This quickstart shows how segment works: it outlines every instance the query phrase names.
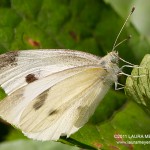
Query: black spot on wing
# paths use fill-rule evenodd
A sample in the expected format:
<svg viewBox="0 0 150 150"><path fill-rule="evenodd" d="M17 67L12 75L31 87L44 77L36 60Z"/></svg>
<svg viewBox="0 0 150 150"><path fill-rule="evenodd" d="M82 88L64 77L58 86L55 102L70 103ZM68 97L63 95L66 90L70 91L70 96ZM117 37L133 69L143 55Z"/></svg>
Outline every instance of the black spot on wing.
<svg viewBox="0 0 150 150"><path fill-rule="evenodd" d="M33 106L34 109L37 110L43 106L45 101L46 100L41 100L39 99Z"/></svg>
<svg viewBox="0 0 150 150"><path fill-rule="evenodd" d="M50 116L54 115L58 113L58 110L53 110L49 112L48 116Z"/></svg>
<svg viewBox="0 0 150 150"><path fill-rule="evenodd" d="M34 76L36 75L34 74L28 74L25 78L27 83L31 83L37 80L38 80L38 78Z"/></svg>
<svg viewBox="0 0 150 150"><path fill-rule="evenodd" d="M48 90L47 90L42 93L37 97L37 101L35 102L33 106L34 110L38 110L39 109L43 106L48 95Z"/></svg>
<svg viewBox="0 0 150 150"><path fill-rule="evenodd" d="M16 57L18 56L18 52L16 51L12 52L10 52L3 54L0 55L0 69L5 67L10 66L17 65L16 61L17 63Z"/></svg>

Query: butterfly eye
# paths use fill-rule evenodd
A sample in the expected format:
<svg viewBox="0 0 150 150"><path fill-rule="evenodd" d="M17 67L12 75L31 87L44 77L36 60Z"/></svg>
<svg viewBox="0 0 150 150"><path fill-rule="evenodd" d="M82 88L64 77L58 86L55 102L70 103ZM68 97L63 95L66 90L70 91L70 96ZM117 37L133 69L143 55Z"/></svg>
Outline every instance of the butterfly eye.
<svg viewBox="0 0 150 150"><path fill-rule="evenodd" d="M115 64L119 63L118 62L117 58L115 57L111 59L111 62Z"/></svg>

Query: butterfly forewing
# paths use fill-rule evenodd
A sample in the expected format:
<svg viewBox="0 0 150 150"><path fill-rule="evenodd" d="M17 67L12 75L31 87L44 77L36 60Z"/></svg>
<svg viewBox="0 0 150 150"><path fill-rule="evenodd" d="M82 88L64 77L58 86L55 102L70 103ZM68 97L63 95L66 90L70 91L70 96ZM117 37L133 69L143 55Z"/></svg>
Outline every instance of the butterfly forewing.
<svg viewBox="0 0 150 150"><path fill-rule="evenodd" d="M93 113L95 109L99 102L106 93L109 86L104 84L100 76L106 76L106 71L101 68L90 68L82 72L64 80L58 83L51 88L47 91L45 91L47 94L45 102L38 110L32 109L39 99L39 97L32 101L27 108L26 108L21 116L19 125L21 129L28 136L32 138L42 140L43 138L46 140L57 140L62 135L66 135L68 136L76 131L80 128L87 122L89 118ZM105 92L102 90L105 86Z"/></svg>
<svg viewBox="0 0 150 150"><path fill-rule="evenodd" d="M32 101L26 108L21 116L20 121L20 127L21 127L23 131L32 132L37 132L45 129L55 124L56 120L70 108L70 106L74 107L76 102L80 100L79 99L84 97L84 96L88 91L90 87L100 80L102 80L100 76L105 76L107 72L103 69L99 68L87 68L87 69L58 83L51 87L50 88L49 90L45 91L33 100Z"/></svg>

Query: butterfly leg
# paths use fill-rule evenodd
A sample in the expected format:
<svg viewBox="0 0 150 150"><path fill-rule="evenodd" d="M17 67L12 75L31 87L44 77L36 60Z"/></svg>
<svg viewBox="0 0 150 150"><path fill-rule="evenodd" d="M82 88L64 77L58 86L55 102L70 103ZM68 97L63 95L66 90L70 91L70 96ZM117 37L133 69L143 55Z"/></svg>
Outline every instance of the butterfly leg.
<svg viewBox="0 0 150 150"><path fill-rule="evenodd" d="M115 83L115 90L119 90L124 89L125 86L123 84L116 82ZM123 87L119 87L118 89L118 85L122 86Z"/></svg>

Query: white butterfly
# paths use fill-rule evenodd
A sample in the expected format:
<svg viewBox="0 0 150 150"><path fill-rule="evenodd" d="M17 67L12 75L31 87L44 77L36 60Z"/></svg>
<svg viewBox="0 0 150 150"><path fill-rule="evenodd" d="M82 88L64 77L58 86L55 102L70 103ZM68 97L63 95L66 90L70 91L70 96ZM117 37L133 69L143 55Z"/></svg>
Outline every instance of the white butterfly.
<svg viewBox="0 0 150 150"><path fill-rule="evenodd" d="M12 52L0 55L0 85L8 95L4 100L0 101L0 115L3 119L22 130L23 133L30 138L44 141L47 140L58 140L62 136L66 135L68 137L79 129L87 122L89 118L94 112L97 106L109 89L113 83L117 83L117 77L120 72L118 65L119 57L117 52L113 51L109 53L104 57L101 58L88 53L70 50L53 50L32 50Z"/></svg>

